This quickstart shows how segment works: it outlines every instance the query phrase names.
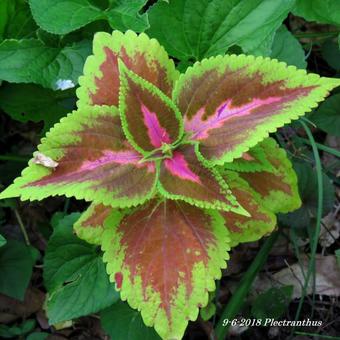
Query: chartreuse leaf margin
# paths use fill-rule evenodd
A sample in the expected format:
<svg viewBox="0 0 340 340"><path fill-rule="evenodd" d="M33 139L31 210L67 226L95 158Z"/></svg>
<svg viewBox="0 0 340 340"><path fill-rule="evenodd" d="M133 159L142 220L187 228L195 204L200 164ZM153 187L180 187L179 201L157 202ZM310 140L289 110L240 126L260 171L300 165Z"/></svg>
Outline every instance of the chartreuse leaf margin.
<svg viewBox="0 0 340 340"><path fill-rule="evenodd" d="M119 89L120 83L119 79L118 58L132 71L159 88L163 92L170 97L174 83L179 78L179 72L176 70L174 62L170 59L163 47L155 39L151 39L145 34L138 35L132 31L128 31L124 34L118 31L115 31L111 34L103 32L99 32L94 35L93 46L93 55L89 56L86 61L84 67L84 73L79 79L80 86L77 90L77 94L78 100L77 104L78 108L88 105L97 105L118 106L119 102Z"/></svg>
<svg viewBox="0 0 340 340"><path fill-rule="evenodd" d="M88 107L80 111L76 111L64 118L49 131L38 147L38 152L59 163L55 169L36 164L35 157L29 161L29 166L23 170L22 176L16 179L13 184L0 194L0 198L20 196L24 200L38 200L49 196L60 195L81 199L98 204L110 205L116 207L128 207L143 203L154 194L157 181L157 171L155 165L139 164L140 155L124 142L124 136L119 125L119 117L117 108Z"/></svg>
<svg viewBox="0 0 340 340"><path fill-rule="evenodd" d="M111 34L97 33L94 38L93 53L85 62L84 75L79 78L78 109L64 118L48 132L19 178L0 194L0 198L19 197L24 200L35 200L57 195L84 199L91 204L74 225L74 230L79 237L92 244L101 246L110 279L130 306L140 311L145 324L153 327L163 339L181 339L189 320L196 320L199 308L208 304L208 292L215 290L215 281L221 277L221 269L225 268L230 248L240 243L257 240L276 228L276 213L285 213L298 209L301 203L298 192L296 175L286 154L269 134L314 108L340 83L339 79L324 78L267 58L238 55L216 56L196 63L180 76L174 64L156 40L130 31L123 33L116 31Z"/></svg>
<svg viewBox="0 0 340 340"><path fill-rule="evenodd" d="M107 20L113 29L125 30L129 28L140 32L146 29L149 25L147 15L138 13L146 3L146 0L122 1L108 1L108 7L104 9L97 6L95 2L84 0L29 0L31 11L34 18L38 25L46 31L55 34L66 34L76 30L92 22L99 20Z"/></svg>
<svg viewBox="0 0 340 340"><path fill-rule="evenodd" d="M147 326L153 326L163 339L180 339L183 334L189 320L196 320L199 311L198 306L205 306L208 302L208 291L215 290L215 279L221 278L221 269L226 267L225 260L229 258L227 251L229 247L229 236L222 217L217 211L200 209L182 202L153 200L120 220L121 215L113 213L106 222L107 227L104 233L102 247L108 272L120 292L122 300L127 300L131 307L140 310L144 321Z"/></svg>
<svg viewBox="0 0 340 340"><path fill-rule="evenodd" d="M279 147L278 143L273 138L267 138L253 148L261 148L265 153L267 160L271 164L271 168L268 168L262 171L253 172L251 171L244 171L240 173L240 176L247 181L250 186L259 194L262 205L275 213L286 213L297 209L301 206L301 201L299 195L297 183L297 177L290 161L287 157L286 151Z"/></svg>
<svg viewBox="0 0 340 340"><path fill-rule="evenodd" d="M200 160L208 166L221 165L226 162L230 162L239 157L280 127L296 119L315 108L329 93L332 89L339 85L339 79L323 78L316 74L307 74L305 70L298 70L293 66L288 66L284 63L268 58L240 55L216 56L196 63L183 74L176 83L173 95L173 99L184 116L185 130L191 134L191 138L200 142L197 146L197 154ZM215 95L206 95L212 92Z"/></svg>
<svg viewBox="0 0 340 340"><path fill-rule="evenodd" d="M74 230L78 236L80 238L92 244L101 245L102 235L104 231L104 223L107 218L112 212L112 206L106 206L102 204L98 204L92 203L76 222L73 226Z"/></svg>
<svg viewBox="0 0 340 340"><path fill-rule="evenodd" d="M154 127L145 122L147 129L141 132L138 125L143 123L146 119L146 110L152 109L147 113L150 115L156 115L155 119L162 123L162 118L168 129L162 133L167 133L169 139L168 143L177 143L181 138L183 134L183 123L181 114L170 98L165 95L162 91L152 84L143 79L128 69L122 61L119 61L120 86L119 109L121 117L122 127L128 140L134 148L142 154L147 156L149 152L158 147L161 147L161 142L167 143L166 140L155 141L150 136L146 136L148 143L138 143L138 137L143 140L144 135L150 135L150 129L154 129ZM152 108L148 105L153 104ZM138 106L133 106L134 103ZM142 118L144 113L144 120Z"/></svg>
<svg viewBox="0 0 340 340"><path fill-rule="evenodd" d="M233 247L242 242L252 242L257 240L273 231L276 226L276 217L272 210L265 208L262 204L260 195L254 190L251 187L238 173L228 170L221 171L222 175L226 180L233 191L237 199L248 212L250 216L242 216L233 212L221 212L225 220L225 225L230 232L229 236L231 241L231 246Z"/></svg>

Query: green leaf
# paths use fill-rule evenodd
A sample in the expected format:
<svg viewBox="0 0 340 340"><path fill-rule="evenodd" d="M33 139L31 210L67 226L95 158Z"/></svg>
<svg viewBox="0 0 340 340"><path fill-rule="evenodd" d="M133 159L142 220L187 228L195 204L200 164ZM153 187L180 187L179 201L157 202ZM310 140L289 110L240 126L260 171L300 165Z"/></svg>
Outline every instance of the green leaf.
<svg viewBox="0 0 340 340"><path fill-rule="evenodd" d="M270 318L277 319L281 317L286 311L293 294L293 286L284 286L279 288L271 288L265 292L257 296L252 306L251 312L254 317L258 319L263 319Z"/></svg>
<svg viewBox="0 0 340 340"><path fill-rule="evenodd" d="M43 340L47 339L47 337L51 334L44 332L34 332L27 336L26 340Z"/></svg>
<svg viewBox="0 0 340 340"><path fill-rule="evenodd" d="M324 103L321 104L319 108L310 115L309 119L316 124L319 128L332 135L340 137L340 94L335 94L327 99Z"/></svg>
<svg viewBox="0 0 340 340"><path fill-rule="evenodd" d="M27 246L24 243L13 240L7 240L6 244L0 248L0 292L11 297L23 301L27 287L31 278L33 267L37 259L39 253L35 248Z"/></svg>
<svg viewBox="0 0 340 340"><path fill-rule="evenodd" d="M58 34L66 34L82 27L94 21L101 20L107 20L112 29L117 29L123 31L130 29L139 32L144 31L148 26L147 14L139 14L139 12L146 3L146 0L135 0L131 1L119 0L111 1L109 7L104 10L87 0L29 0L33 16L38 25L48 32Z"/></svg>
<svg viewBox="0 0 340 340"><path fill-rule="evenodd" d="M86 57L90 54L91 46L90 42L86 40L81 41L68 46L56 48L45 46L40 40L34 39L25 39L21 40L5 40L0 45L0 79L15 83L19 82L40 84L44 87L51 88L55 90L61 87L61 81L68 81L73 86L78 83L78 78L82 72Z"/></svg>
<svg viewBox="0 0 340 340"><path fill-rule="evenodd" d="M60 91L55 91L32 84L5 84L0 87L0 108L14 119L23 122L32 121L36 122L40 121L44 121L46 130L53 126L62 117L72 110L75 105L74 92L73 90Z"/></svg>
<svg viewBox="0 0 340 340"><path fill-rule="evenodd" d="M61 221L62 221L65 216L66 219L65 213L61 211L58 211L53 214L51 219L50 220L51 227L54 229L57 227L60 222ZM72 218L72 222L73 220L73 219L72 215L66 215L69 216Z"/></svg>
<svg viewBox="0 0 340 340"><path fill-rule="evenodd" d="M331 67L336 70L340 70L340 47L337 43L332 40L327 40L322 44L321 48L321 52L322 56Z"/></svg>
<svg viewBox="0 0 340 340"><path fill-rule="evenodd" d="M307 65L305 58L305 54L303 48L299 42L283 24L277 31L275 35L273 43L272 48L271 58L275 58L281 61L285 62L289 65L293 65L299 68L305 69Z"/></svg>
<svg viewBox="0 0 340 340"><path fill-rule="evenodd" d="M0 5L0 40L5 39L14 38L16 39L32 37L37 27L31 15L30 10L28 4L25 0L1 0Z"/></svg>
<svg viewBox="0 0 340 340"><path fill-rule="evenodd" d="M35 320L31 319L25 321L20 325L9 326L1 324L0 327L0 337L5 338L15 338L13 337L22 338L18 336L20 336L25 334L33 330L36 324Z"/></svg>
<svg viewBox="0 0 340 340"><path fill-rule="evenodd" d="M73 233L72 225L79 218L80 214L75 213L65 217L59 222L52 235L49 241L44 261L44 282L49 294L47 305L47 313L50 323L53 324L63 321L94 313L109 306L118 299L118 294L115 290L114 285L109 282L102 259L97 250L97 248L77 238Z"/></svg>
<svg viewBox="0 0 340 340"><path fill-rule="evenodd" d="M302 202L302 206L295 211L284 215L279 214L279 221L286 226L296 228L305 228L309 226L311 219L311 217L316 216L317 206L317 199L318 195L317 190L317 180L316 171L309 164L297 162L293 164L293 165L298 177L299 192ZM323 216L327 215L331 210L333 206L335 197L334 187L327 175L323 173L323 187L324 191L323 210Z"/></svg>
<svg viewBox="0 0 340 340"><path fill-rule="evenodd" d="M0 233L0 247L4 246L7 242L7 241Z"/></svg>
<svg viewBox="0 0 340 340"><path fill-rule="evenodd" d="M204 308L200 309L200 316L204 321L208 321L211 318L216 314L216 306L215 302L216 296L215 292L213 292L209 294L209 300L208 304Z"/></svg>
<svg viewBox="0 0 340 340"><path fill-rule="evenodd" d="M0 14L1 12L0 21L0 39L3 39L5 30L6 30L6 26L9 20L11 13L13 13L13 6L14 2L11 0L5 0L1 2L0 3Z"/></svg>
<svg viewBox="0 0 340 340"><path fill-rule="evenodd" d="M1 201L0 202L0 206L2 207L11 208L13 211L17 206L17 201L16 203L15 199L5 199Z"/></svg>
<svg viewBox="0 0 340 340"><path fill-rule="evenodd" d="M61 43L61 37L58 35L52 34L43 30L44 29L39 28L36 32L36 35L39 40L44 44L51 47L58 47Z"/></svg>
<svg viewBox="0 0 340 340"><path fill-rule="evenodd" d="M12 157L17 157L22 160L17 162L11 160L2 162L0 166L0 172L1 184L5 186L11 184L16 177L19 176L23 169L24 169L27 157L24 157L18 156L19 153L18 150L19 145L15 146L14 145L7 151L9 152L4 155Z"/></svg>
<svg viewBox="0 0 340 340"><path fill-rule="evenodd" d="M274 40L274 37L276 37L276 31L274 31L274 32L267 36L262 42L259 46L257 46L253 49L247 51L247 55L248 54L256 56L266 56L264 57L270 56L272 52L272 48ZM234 54L239 54L243 51L238 52L240 53L236 53ZM231 55L231 50L229 52Z"/></svg>
<svg viewBox="0 0 340 340"><path fill-rule="evenodd" d="M316 21L320 23L329 24L340 25L340 2L337 0L297 0L296 5L293 11L294 14L302 17L308 21Z"/></svg>
<svg viewBox="0 0 340 340"><path fill-rule="evenodd" d="M340 267L340 249L336 249L338 250L335 250L335 254L338 266Z"/></svg>
<svg viewBox="0 0 340 340"><path fill-rule="evenodd" d="M281 24L294 4L294 0L246 0L242 1L216 0L173 0L168 3L160 1L150 8L149 12L150 28L147 34L158 39L161 44L165 47L169 54L180 59L188 60L192 58L198 60L207 57L225 53L228 48L236 44L247 52L262 44L265 39L275 31Z"/></svg>
<svg viewBox="0 0 340 340"><path fill-rule="evenodd" d="M257 47L253 50L248 51L248 54L252 54L256 56L261 56L270 57L274 59L285 62L289 65L293 65L299 68L305 69L307 65L305 58L305 53L300 43L286 27L285 25L281 25L277 31L270 35Z"/></svg>
<svg viewBox="0 0 340 340"><path fill-rule="evenodd" d="M106 333L114 340L134 340L138 339L149 340L157 340L161 338L157 334L153 328L145 326L141 316L139 312L129 307L127 303L122 301L119 301L108 308L104 310L100 313L101 324Z"/></svg>

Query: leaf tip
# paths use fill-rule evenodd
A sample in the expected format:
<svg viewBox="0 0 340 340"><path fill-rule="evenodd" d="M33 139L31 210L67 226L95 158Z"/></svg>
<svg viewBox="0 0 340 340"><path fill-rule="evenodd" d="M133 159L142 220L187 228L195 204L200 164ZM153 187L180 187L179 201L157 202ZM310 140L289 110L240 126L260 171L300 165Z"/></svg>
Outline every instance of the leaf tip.
<svg viewBox="0 0 340 340"><path fill-rule="evenodd" d="M1 192L0 193L0 200L9 198L18 197L19 195L18 191L12 190L16 188L13 188L14 184L12 184Z"/></svg>

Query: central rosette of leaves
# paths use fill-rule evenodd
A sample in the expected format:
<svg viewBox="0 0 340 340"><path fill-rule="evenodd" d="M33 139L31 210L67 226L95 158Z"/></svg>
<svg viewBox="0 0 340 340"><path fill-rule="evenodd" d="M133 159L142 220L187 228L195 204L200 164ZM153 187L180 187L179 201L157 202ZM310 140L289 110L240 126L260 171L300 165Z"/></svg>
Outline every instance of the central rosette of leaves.
<svg viewBox="0 0 340 340"><path fill-rule="evenodd" d="M163 143L161 149L163 157L163 159L166 158L172 158L173 154L172 155L172 150L173 150L177 147L174 145Z"/></svg>
<svg viewBox="0 0 340 340"><path fill-rule="evenodd" d="M175 150L176 146L171 144L163 143L161 147L161 148L156 149L148 155L144 157L141 161L141 163L149 161L154 161L167 159L171 159L173 156L173 150Z"/></svg>
<svg viewBox="0 0 340 340"><path fill-rule="evenodd" d="M179 144L178 143L174 144L170 144L162 142L162 146L159 148L158 148L151 152L141 160L141 164L142 162L151 161L155 161L165 159L169 159L173 157L173 151L177 148Z"/></svg>
<svg viewBox="0 0 340 340"><path fill-rule="evenodd" d="M119 89L119 108L123 131L132 147L137 152L135 156L140 166L146 166L150 176L159 170L159 178L157 182L158 191L166 197L176 199L180 198L187 202L191 202L198 206L210 208L219 206L227 211L231 210L244 215L248 215L228 189L228 187L216 170L206 168L197 157L195 149L198 145L197 132L202 132L199 128L185 131L184 126L183 116L173 101L158 88L129 69L122 60L118 60L120 80ZM204 129L206 134L213 125Z"/></svg>

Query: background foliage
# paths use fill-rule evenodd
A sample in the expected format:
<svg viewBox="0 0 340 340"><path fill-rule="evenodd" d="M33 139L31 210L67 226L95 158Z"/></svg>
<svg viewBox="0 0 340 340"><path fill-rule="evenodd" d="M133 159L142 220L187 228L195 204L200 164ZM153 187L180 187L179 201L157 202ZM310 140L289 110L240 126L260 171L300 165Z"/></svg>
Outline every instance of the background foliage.
<svg viewBox="0 0 340 340"><path fill-rule="evenodd" d="M340 77L340 3L336 0L174 0L167 1L125 0L0 0L0 150L0 187L6 187L21 172L42 136L51 126L75 107L75 89L86 58L90 53L94 32L131 29L157 38L175 60L178 68L182 72L197 60L223 53L241 53L268 56L328 77ZM242 245L234 250L231 263L208 307L202 311L200 319L188 327L186 339L204 339L215 329L221 339L227 331L219 326L219 318L236 315L248 318L316 319L325 321L321 328L298 329L265 327L237 328L231 330L241 336L281 338L289 334L318 333L334 336L340 333L340 321L334 317L339 314L340 275L336 260L338 255L340 227L336 219L339 212L339 167L340 93L335 92L309 116L303 127L298 121L282 129L274 136L289 153L299 177L299 189L304 205L295 212L280 216L279 235L270 255L265 243L261 256L252 261L261 244ZM72 225L86 205L82 202L59 198L30 204L12 200L0 201L0 337L9 338L45 339L51 335L71 339L85 338L100 339L107 333L114 339L159 339L153 329L145 327L138 313L122 302L109 281L98 249L80 240L72 234ZM255 276L262 268L269 253L266 268L253 283ZM316 299L315 295L323 295L323 300Z"/></svg>

